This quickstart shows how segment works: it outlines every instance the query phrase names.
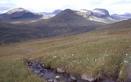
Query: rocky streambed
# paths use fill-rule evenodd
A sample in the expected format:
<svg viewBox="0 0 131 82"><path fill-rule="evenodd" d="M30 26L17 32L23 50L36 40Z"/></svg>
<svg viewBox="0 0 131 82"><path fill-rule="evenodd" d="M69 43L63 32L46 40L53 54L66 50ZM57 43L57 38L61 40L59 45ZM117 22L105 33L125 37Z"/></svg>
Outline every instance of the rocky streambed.
<svg viewBox="0 0 131 82"><path fill-rule="evenodd" d="M85 75L80 75L82 76L78 75L74 75L67 73L63 70L59 68L58 69L54 69L47 67L43 66L45 65L37 61L31 60L26 60L25 63L29 70L40 77L48 82L115 82L115 81L107 79L97 79L90 77L89 77Z"/></svg>

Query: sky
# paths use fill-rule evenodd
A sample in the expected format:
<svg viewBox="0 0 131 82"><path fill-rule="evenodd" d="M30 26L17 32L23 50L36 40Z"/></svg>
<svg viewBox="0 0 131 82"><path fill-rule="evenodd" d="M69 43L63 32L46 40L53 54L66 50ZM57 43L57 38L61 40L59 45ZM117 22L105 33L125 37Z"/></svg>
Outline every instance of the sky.
<svg viewBox="0 0 131 82"><path fill-rule="evenodd" d="M127 13L131 13L131 0L0 0L0 12L4 12L14 8L20 8L18 7L23 8L28 9L28 10L36 12L50 12L57 9L66 9L68 8L77 10L81 9L85 9L92 10L96 8L103 8L109 10L111 14L115 13L120 14Z"/></svg>

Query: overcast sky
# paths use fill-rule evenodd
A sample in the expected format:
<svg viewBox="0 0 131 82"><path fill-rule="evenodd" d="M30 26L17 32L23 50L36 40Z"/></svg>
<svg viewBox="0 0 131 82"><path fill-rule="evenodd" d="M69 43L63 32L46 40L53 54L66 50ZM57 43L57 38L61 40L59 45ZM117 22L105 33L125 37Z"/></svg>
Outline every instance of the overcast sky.
<svg viewBox="0 0 131 82"><path fill-rule="evenodd" d="M31 10L32 11L41 12L46 11L50 12L48 11L52 11L56 9L64 9L68 8L73 9L86 9L91 10L95 8L102 8L107 9L111 12L109 13L131 13L131 0L0 0L0 12L7 11L7 10L15 8L20 7Z"/></svg>

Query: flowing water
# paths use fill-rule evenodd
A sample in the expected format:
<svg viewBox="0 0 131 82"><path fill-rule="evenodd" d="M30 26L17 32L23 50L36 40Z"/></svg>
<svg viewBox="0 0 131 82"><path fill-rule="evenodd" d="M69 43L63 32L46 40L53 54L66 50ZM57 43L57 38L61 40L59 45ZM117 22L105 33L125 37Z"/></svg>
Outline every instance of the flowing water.
<svg viewBox="0 0 131 82"><path fill-rule="evenodd" d="M73 76L67 73L59 73L55 70L50 68L46 68L42 63L34 61L26 61L26 65L27 65L29 70L30 70L35 74L36 74L40 77L44 79L48 82L89 82L89 81L81 79L81 78Z"/></svg>

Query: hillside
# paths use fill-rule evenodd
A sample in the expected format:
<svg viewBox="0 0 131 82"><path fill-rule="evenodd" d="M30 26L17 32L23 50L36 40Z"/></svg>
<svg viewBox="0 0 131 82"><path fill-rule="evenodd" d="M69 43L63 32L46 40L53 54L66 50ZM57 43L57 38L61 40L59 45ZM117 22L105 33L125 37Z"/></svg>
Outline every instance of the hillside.
<svg viewBox="0 0 131 82"><path fill-rule="evenodd" d="M33 26L35 26L42 29L42 28L49 31L49 36L63 34L74 34L78 33L87 32L93 30L98 27L102 25L104 25L104 23L95 22L93 21L87 20L83 17L79 15L76 14L75 11L68 9L65 10L59 13L55 16L49 19L45 20L41 20L37 22L30 24Z"/></svg>
<svg viewBox="0 0 131 82"><path fill-rule="evenodd" d="M130 28L131 19L123 21L121 21L116 23L103 26L104 27L100 29L106 28L107 29L113 29L111 30L118 29L123 29Z"/></svg>
<svg viewBox="0 0 131 82"><path fill-rule="evenodd" d="M58 37L47 39L34 40L15 44L5 45L1 45L0 48L1 55L0 56L0 66L1 68L0 73L1 82L14 81L15 78L18 77L16 81L18 81L29 82L29 78L24 80L19 77L30 77L26 71L27 69L21 63L22 59L25 58L40 60L44 63L45 66L50 66L50 67L55 69L59 68L66 71L66 72L77 77L82 77L83 79L90 80L90 79L94 81L91 82L130 82L131 80L131 74L130 70L131 62L130 58L131 56L131 37L130 39L131 32L131 28L130 24L131 20L126 20L128 21L124 21L117 23L112 24L114 25L107 25L101 29L99 30L94 31L81 34L63 37ZM36 82L39 81L40 80L36 80ZM5 72L3 71L8 71L9 72ZM18 73L19 72L18 76L16 73ZM11 67L12 65L12 69L10 69ZM32 75L30 72L28 73ZM23 71L25 72L20 72Z"/></svg>
<svg viewBox="0 0 131 82"><path fill-rule="evenodd" d="M74 11L68 9L60 13L54 17L53 17L50 19L46 19L38 21L31 23L25 24L21 23L23 24L9 24L6 22L1 22L0 25L0 35L1 35L0 39L0 43L4 43L19 42L25 40L36 39L48 37L60 36L67 35L77 34L90 31L93 30L94 30L100 26L105 24L97 22L87 20L81 16L77 15Z"/></svg>

